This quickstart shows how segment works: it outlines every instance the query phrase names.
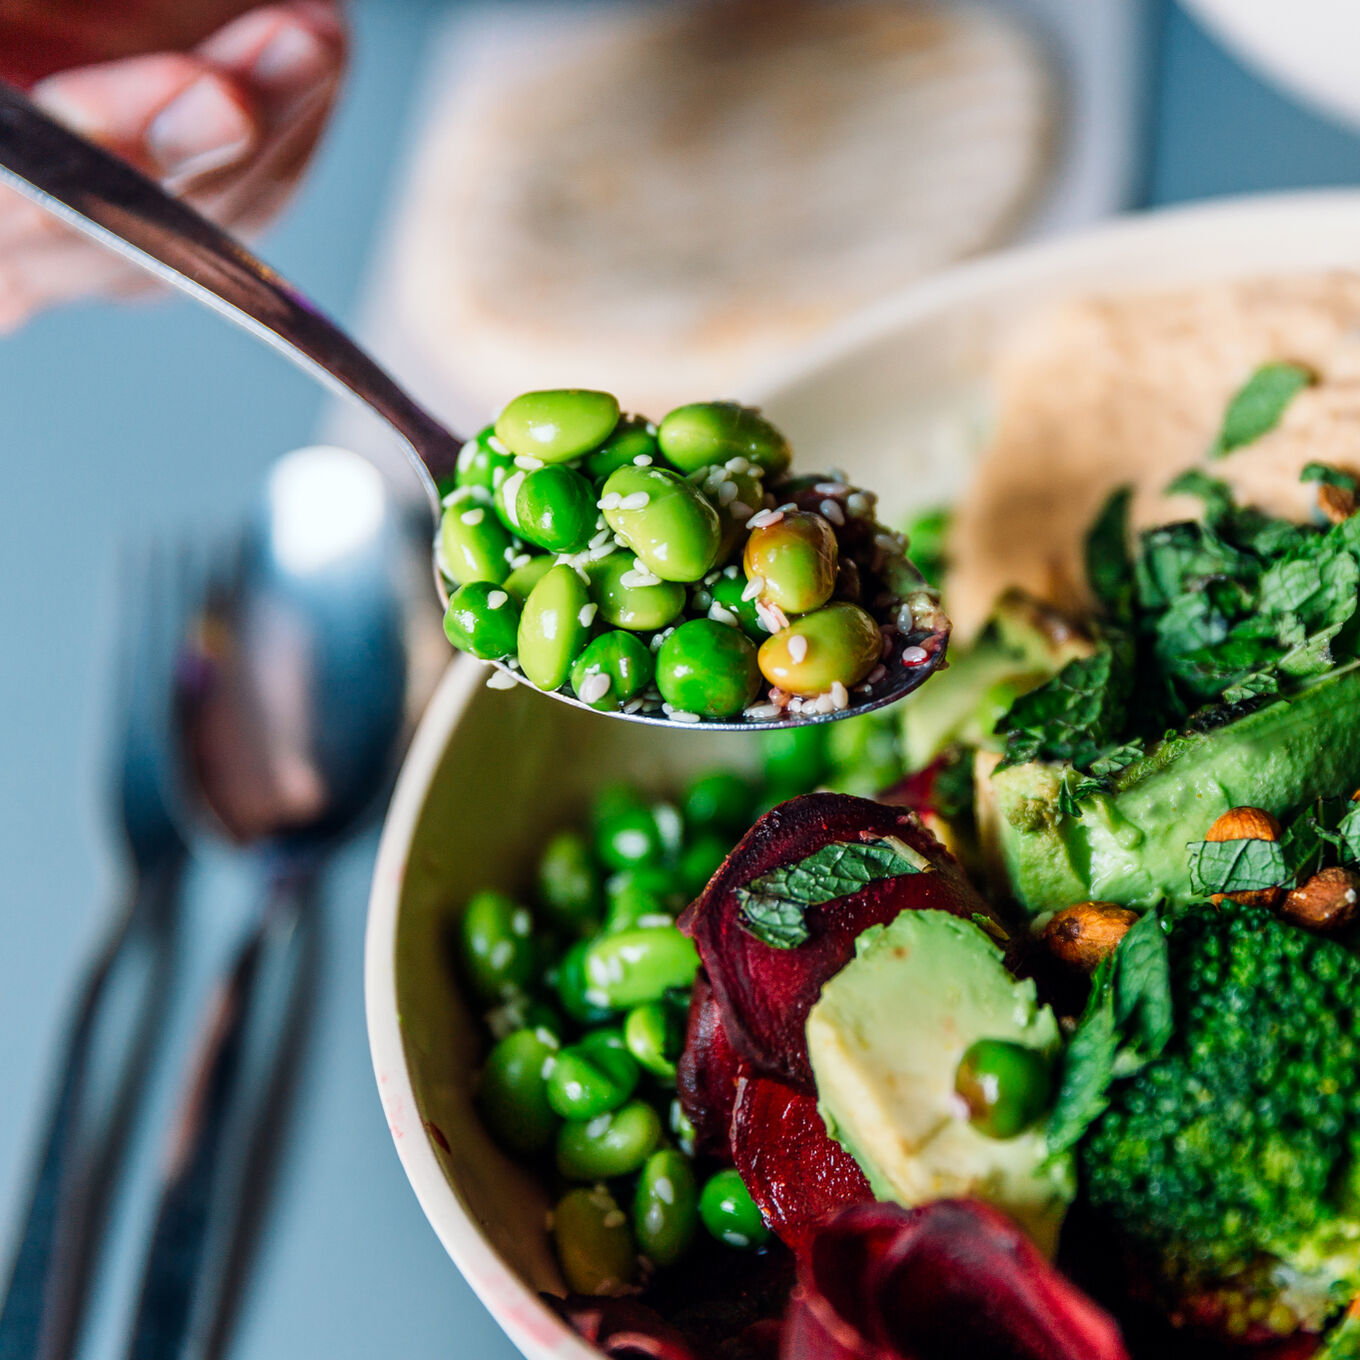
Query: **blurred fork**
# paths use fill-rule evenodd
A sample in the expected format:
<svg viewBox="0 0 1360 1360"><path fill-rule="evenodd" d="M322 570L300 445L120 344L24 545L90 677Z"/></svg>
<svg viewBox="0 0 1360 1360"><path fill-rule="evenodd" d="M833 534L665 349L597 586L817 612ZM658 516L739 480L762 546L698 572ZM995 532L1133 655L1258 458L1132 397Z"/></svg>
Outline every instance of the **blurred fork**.
<svg viewBox="0 0 1360 1360"><path fill-rule="evenodd" d="M128 1130L139 1100L173 966L178 916L176 905L187 850L169 814L171 696L175 664L187 612L193 603L191 562L187 554L151 549L124 560L121 579L107 792L126 869L126 886L75 996L31 1184L28 1209L0 1313L0 1360L61 1360L74 1350L88 1293L88 1286Z"/></svg>

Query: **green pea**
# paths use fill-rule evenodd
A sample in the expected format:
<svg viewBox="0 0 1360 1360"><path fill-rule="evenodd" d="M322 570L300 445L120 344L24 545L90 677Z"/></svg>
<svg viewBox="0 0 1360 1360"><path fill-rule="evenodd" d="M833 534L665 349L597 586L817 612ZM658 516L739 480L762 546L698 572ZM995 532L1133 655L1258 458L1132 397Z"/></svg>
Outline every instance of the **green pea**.
<svg viewBox="0 0 1360 1360"><path fill-rule="evenodd" d="M692 780L685 791L682 807L684 824L693 831L717 831L735 834L743 832L750 826L754 792L747 778L730 771L719 770L704 774ZM786 729L793 732L803 729Z"/></svg>
<svg viewBox="0 0 1360 1360"><path fill-rule="evenodd" d="M693 1172L688 1159L674 1150L662 1149L653 1153L643 1165L635 1192L633 1221L635 1237L641 1252L655 1264L663 1267L673 1265L685 1255L692 1243L698 1222L698 1194Z"/></svg>
<svg viewBox="0 0 1360 1360"><path fill-rule="evenodd" d="M684 1014L677 1005L664 1000L646 1003L631 1010L625 1019L623 1034L629 1053L642 1068L663 1079L674 1080L676 1065L684 1046L685 1036Z"/></svg>
<svg viewBox="0 0 1360 1360"><path fill-rule="evenodd" d="M968 1108L970 1124L985 1136L996 1139L1008 1139L1017 1136L1038 1121L1048 1109L1052 1095L1052 1074L1049 1059L1037 1050L1015 1042L984 1038L971 1045L959 1063L954 1088Z"/></svg>
<svg viewBox="0 0 1360 1360"><path fill-rule="evenodd" d="M588 942L583 940L570 947L558 963L553 984L562 1009L569 1018L583 1026L598 1025L611 1017L610 1008L596 1004L588 998L584 964Z"/></svg>
<svg viewBox="0 0 1360 1360"><path fill-rule="evenodd" d="M512 570L504 582L504 587L522 606L534 588L555 564L554 556L547 554L532 556L528 562L521 566Z"/></svg>
<svg viewBox="0 0 1360 1360"><path fill-rule="evenodd" d="M483 1069L478 1086L477 1099L481 1116L497 1139L519 1154L529 1156L543 1151L552 1144L559 1122L547 1100L547 1074L556 1055L556 1041L546 1032L524 1029L508 1035L493 1048Z"/></svg>
<svg viewBox="0 0 1360 1360"><path fill-rule="evenodd" d="M456 483L457 487L480 487L490 494L513 467L513 458L496 437L492 426L487 426L474 437L466 441L460 450L457 462Z"/></svg>
<svg viewBox="0 0 1360 1360"><path fill-rule="evenodd" d="M618 871L661 859L666 850L667 840L652 808L647 805L636 791L627 785L615 784L604 788L595 800L591 818L597 855L607 867Z"/></svg>
<svg viewBox="0 0 1360 1360"><path fill-rule="evenodd" d="M726 618L711 606L708 614L718 622L735 623L748 638L759 644L770 635L770 630L761 619L756 607L756 598L744 598L748 582L734 567L735 575L730 577L725 574L709 588L714 607L725 612Z"/></svg>
<svg viewBox="0 0 1360 1360"><path fill-rule="evenodd" d="M564 1049L558 1054L548 1079L547 1092L549 1104L558 1115L570 1120L586 1120L615 1109L624 1104L636 1088L639 1075L638 1065L630 1053L603 1043L584 1042Z"/></svg>
<svg viewBox="0 0 1360 1360"><path fill-rule="evenodd" d="M601 876L583 836L573 830L564 830L553 836L544 849L538 863L537 882L539 900L555 924L574 931L591 928L599 917L602 898Z"/></svg>
<svg viewBox="0 0 1360 1360"><path fill-rule="evenodd" d="M684 585L668 581L639 585L634 582L638 574L633 554L619 551L588 565L593 598L598 602L600 618L613 626L634 631L650 632L667 626L683 612L687 600Z"/></svg>
<svg viewBox="0 0 1360 1360"><path fill-rule="evenodd" d="M609 436L618 422L619 408L616 398L607 393L581 389L559 389L526 393L512 400L502 411L495 424L495 434L513 455L536 458L546 463L561 463L573 460L595 448Z"/></svg>
<svg viewBox="0 0 1360 1360"><path fill-rule="evenodd" d="M551 552L562 553L578 551L584 547L595 531L598 517L593 489L585 477L567 466L548 466L528 473L518 487L515 504L515 518L520 527L520 536Z"/></svg>
<svg viewBox="0 0 1360 1360"><path fill-rule="evenodd" d="M705 1185L699 1198L699 1214L710 1234L727 1245L740 1248L757 1247L766 1244L770 1235L758 1208L736 1169L728 1168L714 1174Z"/></svg>
<svg viewBox="0 0 1360 1360"><path fill-rule="evenodd" d="M882 637L878 624L863 610L854 604L835 602L793 620L789 627L767 639L759 649L759 669L770 684L797 695L815 695L829 692L837 682L848 690L861 682L880 661Z"/></svg>
<svg viewBox="0 0 1360 1360"><path fill-rule="evenodd" d="M678 874L686 900L690 901L699 896L726 859L732 848L731 839L714 833L704 833L694 838L682 853L678 866Z"/></svg>
<svg viewBox="0 0 1360 1360"><path fill-rule="evenodd" d="M742 457L768 473L779 475L787 470L791 462L791 452L787 439L755 409L732 402L703 402L683 406L669 413L658 427L657 438L663 453L681 471L690 472L700 467Z"/></svg>
<svg viewBox="0 0 1360 1360"><path fill-rule="evenodd" d="M616 709L642 692L651 683L654 673L654 661L650 649L631 632L615 629L591 639L572 667L571 684L578 697L593 707L603 710Z"/></svg>
<svg viewBox="0 0 1360 1360"><path fill-rule="evenodd" d="M596 483L602 482L621 466L659 464L663 459L650 423L639 417L631 416L622 418L609 438L597 449L586 456L583 464L586 474ZM638 464L639 458L648 461Z"/></svg>
<svg viewBox="0 0 1360 1360"><path fill-rule="evenodd" d="M700 580L714 563L720 543L721 527L716 510L695 486L679 474L664 468L628 466L617 469L604 483L601 502L607 524L624 540L650 573L664 581L689 582Z"/></svg>
<svg viewBox="0 0 1360 1360"><path fill-rule="evenodd" d="M594 613L585 584L573 568L559 564L546 572L525 602L518 631L518 654L525 676L541 690L555 690L568 679L573 661L586 646Z"/></svg>
<svg viewBox="0 0 1360 1360"><path fill-rule="evenodd" d="M485 890L475 894L467 904L460 922L459 935L465 976L479 997L489 1001L526 988L532 979L535 959L531 917L527 910L502 893Z"/></svg>
<svg viewBox="0 0 1360 1360"><path fill-rule="evenodd" d="M593 1181L626 1175L638 1169L655 1147L660 1135L660 1120L652 1106L643 1100L633 1100L618 1109L587 1120L568 1122L560 1127L557 1137L557 1167L563 1176L571 1180Z"/></svg>
<svg viewBox="0 0 1360 1360"><path fill-rule="evenodd" d="M759 734L766 781L802 792L814 789L829 769L828 741L828 725L803 725L795 727L775 729Z"/></svg>
<svg viewBox="0 0 1360 1360"><path fill-rule="evenodd" d="M692 984L699 962L693 943L673 925L638 927L598 937L588 945L582 959L586 999L593 1004L621 1010L661 998L671 987L687 988Z"/></svg>
<svg viewBox="0 0 1360 1360"><path fill-rule="evenodd" d="M556 1253L569 1288L573 1293L589 1295L615 1295L634 1281L637 1251L627 1217L605 1187L572 1189L558 1201L553 1213L553 1230Z"/></svg>
<svg viewBox="0 0 1360 1360"><path fill-rule="evenodd" d="M645 867L623 871L611 877L606 887L608 906L603 933L610 934L640 926L664 924L672 918L680 903L674 889L674 879L671 871Z"/></svg>
<svg viewBox="0 0 1360 1360"><path fill-rule="evenodd" d="M449 641L457 648L485 660L497 660L516 652L520 607L507 590L488 581L474 581L458 589L451 597L444 618L444 630Z"/></svg>
<svg viewBox="0 0 1360 1360"><path fill-rule="evenodd" d="M491 512L483 491L474 489L456 493L446 501L441 517L438 544L439 565L445 576L460 585L482 580L500 585L510 573L509 559L513 554L512 539Z"/></svg>
<svg viewBox="0 0 1360 1360"><path fill-rule="evenodd" d="M800 783L788 784L778 782L767 785L753 812L754 819L758 820L776 807L789 800L809 792L809 788Z"/></svg>
<svg viewBox="0 0 1360 1360"><path fill-rule="evenodd" d="M703 618L682 623L663 643L656 660L656 683L664 700L675 709L712 717L731 717L752 703L761 689L756 647L738 629Z"/></svg>
<svg viewBox="0 0 1360 1360"><path fill-rule="evenodd" d="M831 598L837 579L838 553L836 538L830 523L818 514L801 511L784 511L780 520L751 530L743 554L743 565L748 581L757 580L761 583L760 600L791 614L801 614L819 608Z"/></svg>

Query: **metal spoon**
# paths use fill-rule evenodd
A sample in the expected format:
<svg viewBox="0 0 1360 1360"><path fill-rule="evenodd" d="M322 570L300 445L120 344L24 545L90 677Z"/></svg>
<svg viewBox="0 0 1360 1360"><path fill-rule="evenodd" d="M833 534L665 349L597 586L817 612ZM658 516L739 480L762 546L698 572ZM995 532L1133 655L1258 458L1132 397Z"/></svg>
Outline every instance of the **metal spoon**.
<svg viewBox="0 0 1360 1360"><path fill-rule="evenodd" d="M461 442L407 395L367 354L298 291L225 233L120 160L56 123L19 92L0 82L0 179L71 225L167 283L190 294L276 347L325 384L363 402L388 424L402 442L438 523L441 508L437 483L453 474ZM666 715L608 711L604 716L657 725L747 731L849 717L896 701L923 683L944 658L943 637L924 632L898 638L884 677L869 694L856 693L849 708L822 715L800 714L767 719L707 720L700 724L673 724ZM901 664L901 650L924 643L924 657L909 665ZM571 694L554 691L552 697L599 714ZM523 676L497 661L497 668L520 683Z"/></svg>
<svg viewBox="0 0 1360 1360"><path fill-rule="evenodd" d="M412 629L409 562L421 551L376 468L344 449L312 448L286 456L272 469L259 513L239 544L228 578L215 587L181 673L177 714L187 799L198 821L254 853L265 883L259 916L228 968L210 1005L181 1103L128 1354L138 1360L218 1354L223 1347L255 1218L267 1192L269 1162L305 1026L318 946L314 891L326 857L380 801L422 699L406 638L428 634L431 619Z"/></svg>

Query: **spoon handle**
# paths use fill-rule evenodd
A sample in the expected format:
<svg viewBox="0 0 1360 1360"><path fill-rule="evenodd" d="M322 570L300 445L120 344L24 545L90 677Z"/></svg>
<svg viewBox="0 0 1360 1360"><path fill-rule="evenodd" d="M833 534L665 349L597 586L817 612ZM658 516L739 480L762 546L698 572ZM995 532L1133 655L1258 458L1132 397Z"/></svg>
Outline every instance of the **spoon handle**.
<svg viewBox="0 0 1360 1360"><path fill-rule="evenodd" d="M300 292L221 229L122 160L58 124L18 90L0 80L0 181L140 268L201 301L274 346L327 385L366 404L399 434L432 505L438 506L436 481L452 471L461 442L402 390L377 363Z"/></svg>

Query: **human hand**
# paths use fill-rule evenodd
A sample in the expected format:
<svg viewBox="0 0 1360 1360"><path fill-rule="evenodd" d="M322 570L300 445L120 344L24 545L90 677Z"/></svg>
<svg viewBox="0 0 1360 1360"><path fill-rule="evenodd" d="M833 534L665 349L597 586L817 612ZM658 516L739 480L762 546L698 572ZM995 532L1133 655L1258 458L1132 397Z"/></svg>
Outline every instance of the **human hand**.
<svg viewBox="0 0 1360 1360"><path fill-rule="evenodd" d="M225 24L189 50L129 56L66 69L36 82L30 95L57 119L128 160L218 223L240 233L257 229L278 210L296 183L322 131L339 86L345 62L345 28L334 0L289 0L252 9ZM132 292L144 281L134 267L81 237L10 189L0 189L0 330L13 329L48 305L85 297Z"/></svg>

